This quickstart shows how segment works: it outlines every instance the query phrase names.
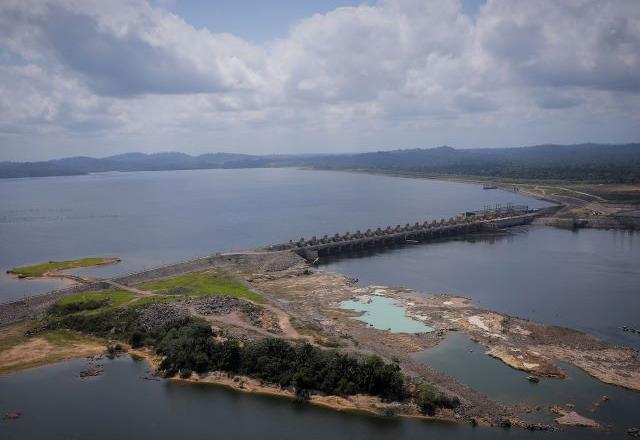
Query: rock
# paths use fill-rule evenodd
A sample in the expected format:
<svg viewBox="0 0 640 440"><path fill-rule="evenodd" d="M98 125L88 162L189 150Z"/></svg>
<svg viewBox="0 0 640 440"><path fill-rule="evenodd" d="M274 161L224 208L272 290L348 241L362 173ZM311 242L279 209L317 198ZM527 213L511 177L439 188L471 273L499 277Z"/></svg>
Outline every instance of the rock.
<svg viewBox="0 0 640 440"><path fill-rule="evenodd" d="M527 376L527 380L532 383L539 383L539 378L534 376Z"/></svg>
<svg viewBox="0 0 640 440"><path fill-rule="evenodd" d="M93 377L101 375L104 371L104 369L102 365L94 365L80 372L79 375L80 378Z"/></svg>
<svg viewBox="0 0 640 440"><path fill-rule="evenodd" d="M17 411L12 411L14 412L10 412L4 415L4 419L11 420L13 420L18 419L22 417L22 413Z"/></svg>
<svg viewBox="0 0 640 440"><path fill-rule="evenodd" d="M186 318L190 315L182 303L170 303L168 304L151 304L140 310L138 317L140 323L146 330L152 330L160 327L168 323L178 321Z"/></svg>
<svg viewBox="0 0 640 440"><path fill-rule="evenodd" d="M526 429L530 431L554 431L557 429L553 427L552 426L538 423L530 423L525 426L525 430Z"/></svg>
<svg viewBox="0 0 640 440"><path fill-rule="evenodd" d="M603 401L607 401L611 399L607 396L607 395L603 395L601 399Z"/></svg>
<svg viewBox="0 0 640 440"><path fill-rule="evenodd" d="M630 428L626 430L626 433L630 436L638 438L640 438L640 428Z"/></svg>
<svg viewBox="0 0 640 440"><path fill-rule="evenodd" d="M512 424L511 420L507 418L504 418L500 420L499 425L501 427L507 429L511 428Z"/></svg>
<svg viewBox="0 0 640 440"><path fill-rule="evenodd" d="M571 411L556 419L555 420L557 424L568 426L585 427L596 428L600 426L597 422L593 420L580 415L574 411Z"/></svg>
<svg viewBox="0 0 640 440"><path fill-rule="evenodd" d="M549 409L550 412L556 414L560 415L564 415L568 412L565 409L560 406L556 404L553 404Z"/></svg>

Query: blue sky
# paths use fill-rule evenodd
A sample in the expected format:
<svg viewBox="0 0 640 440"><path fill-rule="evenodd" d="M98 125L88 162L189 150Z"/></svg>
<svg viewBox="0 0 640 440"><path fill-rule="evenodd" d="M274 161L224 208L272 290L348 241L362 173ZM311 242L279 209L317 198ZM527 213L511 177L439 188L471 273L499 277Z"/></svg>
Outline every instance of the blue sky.
<svg viewBox="0 0 640 440"><path fill-rule="evenodd" d="M194 27L207 29L213 32L227 32L257 43L277 38L285 38L288 33L289 27L297 21L315 14L323 14L331 11L339 7L356 6L363 4L375 4L375 1L341 0L238 0L231 1L224 0L190 0L184 1L157 2L172 12L178 15ZM462 12L474 18L486 0L461 0Z"/></svg>
<svg viewBox="0 0 640 440"><path fill-rule="evenodd" d="M492 147L581 142L623 143L640 141L640 0L426 0L312 1L96 0L5 0L0 3L0 160L34 160L76 155L100 156L131 151L154 151L273 153L349 152L448 145L456 147Z"/></svg>
<svg viewBox="0 0 640 440"><path fill-rule="evenodd" d="M192 0L171 2L166 4L167 9L178 15L190 24L199 28L205 27L213 32L227 32L256 43L260 43L275 38L283 38L287 36L289 27L298 20L305 18L317 13L322 14L343 6L356 6L365 2L337 0L306 1L294 0L250 0L220 1Z"/></svg>

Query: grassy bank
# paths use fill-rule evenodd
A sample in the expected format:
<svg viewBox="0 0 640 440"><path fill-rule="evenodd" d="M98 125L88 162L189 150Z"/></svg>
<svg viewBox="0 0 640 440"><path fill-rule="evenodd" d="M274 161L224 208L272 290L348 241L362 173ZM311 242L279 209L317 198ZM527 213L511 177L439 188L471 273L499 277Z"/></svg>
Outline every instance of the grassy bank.
<svg viewBox="0 0 640 440"><path fill-rule="evenodd" d="M107 302L112 306L119 306L128 303L135 298L134 294L130 292L121 290L103 290L105 291L89 292L83 292L67 296L59 300L56 304L62 306L83 303L89 301Z"/></svg>
<svg viewBox="0 0 640 440"><path fill-rule="evenodd" d="M152 291L156 293L168 295L205 296L218 295L223 295L251 300L260 303L264 302L262 296L250 290L238 280L228 275L212 272L206 272L202 273L190 273L163 280L146 283L135 287L143 290Z"/></svg>
<svg viewBox="0 0 640 440"><path fill-rule="evenodd" d="M98 257L88 257L80 259L59 261L51 261L44 263L13 268L9 273L16 275L19 277L40 277L44 276L48 273L60 271L77 268L88 267L110 264L120 261L118 258L108 257L110 258Z"/></svg>

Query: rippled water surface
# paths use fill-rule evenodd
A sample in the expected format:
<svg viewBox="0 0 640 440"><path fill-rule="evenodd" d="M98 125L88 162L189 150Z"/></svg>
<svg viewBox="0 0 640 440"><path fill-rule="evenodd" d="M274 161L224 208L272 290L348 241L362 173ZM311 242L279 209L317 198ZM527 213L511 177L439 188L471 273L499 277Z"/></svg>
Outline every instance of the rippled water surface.
<svg viewBox="0 0 640 440"><path fill-rule="evenodd" d="M413 440L422 438L453 439L561 439L574 438L571 433L532 433L514 430L491 429L449 424L367 416L340 412L295 403L285 399L246 394L211 385L194 385L144 380L146 364L125 358L105 362L105 373L101 376L88 379L79 379L78 374L83 368L84 361L69 362L25 372L9 377L0 377L0 414L18 410L24 414L19 420L0 420L0 438L7 440L47 439L52 440L85 439L103 440L124 439L142 439L173 440L177 439L316 440L380 440L384 439ZM595 433L584 431L580 438L598 438Z"/></svg>
<svg viewBox="0 0 640 440"><path fill-rule="evenodd" d="M246 169L242 170L210 170L92 174L83 176L0 180L0 301L48 290L59 283L48 281L27 282L14 280L5 275L5 271L19 265L58 259L70 259L92 255L122 257L121 264L77 272L103 275L123 274L182 259L211 254L217 251L248 248L318 235L439 218L496 203L527 203L531 206L540 206L544 203L503 191L486 191L475 185L357 174L289 169Z"/></svg>

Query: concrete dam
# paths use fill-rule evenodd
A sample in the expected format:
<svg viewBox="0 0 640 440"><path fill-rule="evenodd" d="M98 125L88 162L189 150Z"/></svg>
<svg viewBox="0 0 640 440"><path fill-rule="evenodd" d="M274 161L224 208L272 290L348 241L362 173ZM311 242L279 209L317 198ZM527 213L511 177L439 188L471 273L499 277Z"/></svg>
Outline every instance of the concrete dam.
<svg viewBox="0 0 640 440"><path fill-rule="evenodd" d="M363 232L359 230L331 236L325 235L318 239L315 235L309 239L302 238L296 242L292 240L286 243L269 246L266 250L291 250L308 260L312 261L319 257L342 254L361 250L387 247L410 243L419 243L441 238L466 235L472 233L494 230L514 226L528 224L536 217L549 214L549 209L532 210L525 206L517 206L511 205L503 206L497 205L491 208L486 208L480 211L466 212L447 219L419 222L412 224L389 226L384 228L368 229Z"/></svg>

